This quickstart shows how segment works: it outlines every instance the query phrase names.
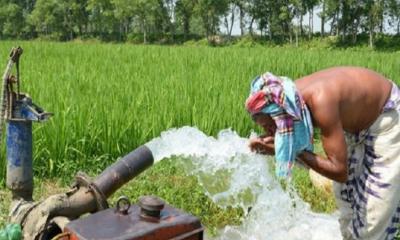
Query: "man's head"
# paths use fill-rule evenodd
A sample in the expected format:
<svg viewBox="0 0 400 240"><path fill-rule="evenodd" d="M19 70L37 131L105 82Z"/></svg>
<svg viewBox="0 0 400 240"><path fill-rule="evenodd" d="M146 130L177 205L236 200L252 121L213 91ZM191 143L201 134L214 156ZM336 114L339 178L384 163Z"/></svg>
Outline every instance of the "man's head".
<svg viewBox="0 0 400 240"><path fill-rule="evenodd" d="M265 130L268 135L274 135L275 153L277 164L276 172L278 176L287 176L290 172L291 167L298 152L304 150L312 150L312 140L313 130L310 115L304 102L298 92L294 83L289 78L283 77L278 77L270 73L266 73L261 76L256 78L251 84L251 88L250 95L246 101L246 108L253 120Z"/></svg>
<svg viewBox="0 0 400 240"><path fill-rule="evenodd" d="M246 101L246 108L252 116L259 113L264 113L269 115L273 118L286 113L294 119L301 119L301 115L300 106L301 102L298 98L299 96L293 81L284 77L278 77L268 72L252 80L251 86L250 95Z"/></svg>

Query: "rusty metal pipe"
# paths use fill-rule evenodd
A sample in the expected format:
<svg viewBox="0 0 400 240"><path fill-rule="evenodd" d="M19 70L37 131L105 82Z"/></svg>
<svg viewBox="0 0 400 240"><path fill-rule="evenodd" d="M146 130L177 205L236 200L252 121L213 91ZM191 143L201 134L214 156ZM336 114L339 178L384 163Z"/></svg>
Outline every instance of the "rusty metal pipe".
<svg viewBox="0 0 400 240"><path fill-rule="evenodd" d="M37 237L46 231L46 227L50 220L57 217L66 217L69 219L75 219L86 213L92 213L102 209L99 206L99 199L94 192L94 187L105 199L110 196L123 185L141 173L153 164L154 160L152 152L145 146L141 146L135 150L120 159L115 163L106 169L88 186L81 186L72 192L61 194L51 196L39 203L30 202L26 203L16 203L16 209L20 208L24 210L11 212L11 221L22 225L25 239L29 240L37 239Z"/></svg>
<svg viewBox="0 0 400 240"><path fill-rule="evenodd" d="M153 164L154 161L152 153L146 146L141 146L120 159L112 165L105 169L93 182L97 189L107 198L110 196L122 186L138 175ZM94 212L98 210L96 200L92 193L85 188L81 188L80 190L69 196L67 201L62 206L57 208L53 214L59 216L65 216L73 218L89 212Z"/></svg>
<svg viewBox="0 0 400 240"><path fill-rule="evenodd" d="M97 211L98 205L97 207L96 200L92 193L85 188L81 188L81 189L70 196L61 199L60 204L55 207L51 212L50 216L53 217L60 216L64 216L69 218L74 219L82 215L87 213L91 213Z"/></svg>
<svg viewBox="0 0 400 240"><path fill-rule="evenodd" d="M141 146L120 159L112 165L105 169L93 182L97 189L107 198L110 196L122 186L141 173L146 169L152 165L154 161L152 153L146 146ZM80 190L69 196L62 206L58 207L53 213L54 216L64 216L74 218L89 212L94 212L98 210L96 200L92 193L85 188L81 188Z"/></svg>
<svg viewBox="0 0 400 240"><path fill-rule="evenodd" d="M123 185L128 182L149 167L154 163L154 159L152 153L149 148L143 145L125 156L102 172L95 180L94 183L98 188L105 196L107 198L110 196Z"/></svg>

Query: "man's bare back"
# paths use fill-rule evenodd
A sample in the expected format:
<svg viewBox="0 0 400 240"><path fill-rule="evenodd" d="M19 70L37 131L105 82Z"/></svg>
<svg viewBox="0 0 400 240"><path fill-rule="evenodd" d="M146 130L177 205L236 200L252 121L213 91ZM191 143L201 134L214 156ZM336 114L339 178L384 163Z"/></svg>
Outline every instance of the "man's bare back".
<svg viewBox="0 0 400 240"><path fill-rule="evenodd" d="M392 84L387 79L375 72L364 68L354 67L337 67L324 70L305 77L296 81L296 85L304 99L311 112L315 127L320 128L322 144L327 158L303 151L299 156L304 162L316 171L325 176L339 182L343 182L347 181L348 172L347 153L347 147L344 135L344 131L355 133L368 128L379 116L385 103L389 96Z"/></svg>
<svg viewBox="0 0 400 240"><path fill-rule="evenodd" d="M336 67L320 71L304 77L296 81L295 83L307 105L312 113L324 108L328 111L333 111L337 109L343 130L348 132L355 133L367 128L375 121L381 112L384 105L390 94L392 84L383 76L371 70L359 67ZM318 128L318 118L316 123Z"/></svg>

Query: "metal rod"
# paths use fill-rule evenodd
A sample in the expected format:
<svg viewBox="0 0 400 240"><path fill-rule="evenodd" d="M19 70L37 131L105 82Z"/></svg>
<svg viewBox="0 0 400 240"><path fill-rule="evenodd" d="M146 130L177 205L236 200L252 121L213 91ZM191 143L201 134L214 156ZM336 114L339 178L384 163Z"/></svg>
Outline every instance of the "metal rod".
<svg viewBox="0 0 400 240"><path fill-rule="evenodd" d="M0 141L2 138L3 128L4 124L5 114L7 107L7 95L8 97L7 91L8 79L11 71L14 64L14 63L11 58L8 62L7 66L2 78L3 82L2 81L2 86L0 100L0 108L1 106L0 113Z"/></svg>

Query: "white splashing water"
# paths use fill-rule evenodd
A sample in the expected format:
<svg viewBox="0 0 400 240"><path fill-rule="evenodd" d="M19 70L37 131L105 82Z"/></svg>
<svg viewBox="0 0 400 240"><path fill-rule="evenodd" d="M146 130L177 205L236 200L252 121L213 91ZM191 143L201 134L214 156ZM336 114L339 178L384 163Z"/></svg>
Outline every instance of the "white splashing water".
<svg viewBox="0 0 400 240"><path fill-rule="evenodd" d="M268 166L266 157L250 152L248 145L248 139L242 138L230 130L222 130L216 138L210 137L195 128L189 127L184 127L179 129L173 129L162 133L160 137L154 139L146 144L153 153L155 162L173 156L183 156L190 164L189 173L197 176L207 195L217 204L222 207L230 206L242 208L246 214L251 206L251 211L245 217L241 226L227 226L221 230L217 239L226 240L322 240L334 240L341 239L337 216L313 213L310 209L308 204L302 201L294 191L284 191L276 179L272 176Z"/></svg>

